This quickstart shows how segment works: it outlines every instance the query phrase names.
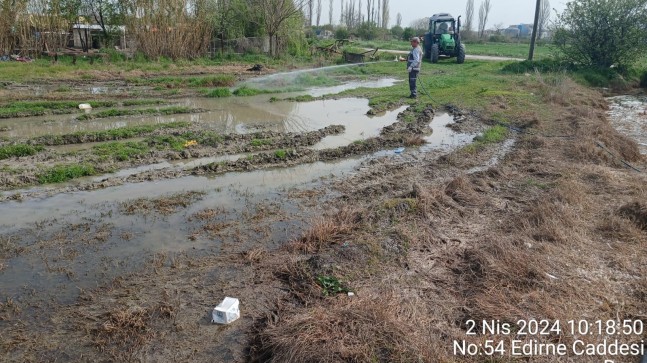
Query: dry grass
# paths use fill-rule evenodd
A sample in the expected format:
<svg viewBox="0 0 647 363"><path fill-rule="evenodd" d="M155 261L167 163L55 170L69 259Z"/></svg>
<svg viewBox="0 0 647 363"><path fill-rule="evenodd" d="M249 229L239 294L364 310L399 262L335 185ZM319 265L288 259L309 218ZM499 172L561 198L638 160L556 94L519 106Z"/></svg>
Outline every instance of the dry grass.
<svg viewBox="0 0 647 363"><path fill-rule="evenodd" d="M427 143L426 142L423 137L422 137L418 135L412 135L414 136L409 136L405 138L404 142L404 146L411 147L424 145Z"/></svg>
<svg viewBox="0 0 647 363"><path fill-rule="evenodd" d="M281 311L280 315L285 317L278 322L271 324L264 329L260 337L261 347L257 354L262 361L273 362L404 362L432 361L434 356L429 346L430 337L420 333L425 314L415 310L415 305L403 303L402 298L394 296L377 296L349 297L341 296L337 298L332 298L310 308Z"/></svg>
<svg viewBox="0 0 647 363"><path fill-rule="evenodd" d="M169 319L175 317L175 312L173 307L165 303L161 303L156 306L147 308L137 307L123 307L115 309L105 314L101 318L101 322L91 331L93 342L98 348L122 359L129 356L153 339L156 333L151 327L151 322L158 319Z"/></svg>
<svg viewBox="0 0 647 363"><path fill-rule="evenodd" d="M133 13L137 12L138 17L130 17L127 26L138 42L138 49L151 59L166 57L173 59L186 58L197 58L205 55L211 36L208 14L210 9L208 3L203 0L196 1L193 5L193 11L187 11L186 2L179 0L161 0L154 3L147 0L132 0L125 2Z"/></svg>
<svg viewBox="0 0 647 363"><path fill-rule="evenodd" d="M204 221L212 219L217 216L221 215L226 211L222 208L214 209L210 208L209 209L205 209L194 214L189 218L189 222L195 219L199 220Z"/></svg>
<svg viewBox="0 0 647 363"><path fill-rule="evenodd" d="M636 201L623 206L619 209L618 214L632 221L638 227L643 230L647 230L647 204L640 202Z"/></svg>
<svg viewBox="0 0 647 363"><path fill-rule="evenodd" d="M130 215L138 213L143 214L147 214L154 211L164 215L169 215L175 213L180 208L185 208L204 197L205 193L203 192L195 192L184 192L152 199L148 198L141 198L126 202L121 204L121 211L125 214Z"/></svg>
<svg viewBox="0 0 647 363"><path fill-rule="evenodd" d="M464 176L459 176L453 180L446 186L445 190L445 194L452 198L457 203L462 206L475 206L479 205L483 203L482 199L474 189L471 182Z"/></svg>
<svg viewBox="0 0 647 363"><path fill-rule="evenodd" d="M294 242L292 242L292 246L307 253L315 252L329 245L340 242L346 236L358 227L361 217L357 210L349 208L345 208L340 210L335 214L331 216L325 216L317 218L311 223L311 227L307 230L301 238Z"/></svg>

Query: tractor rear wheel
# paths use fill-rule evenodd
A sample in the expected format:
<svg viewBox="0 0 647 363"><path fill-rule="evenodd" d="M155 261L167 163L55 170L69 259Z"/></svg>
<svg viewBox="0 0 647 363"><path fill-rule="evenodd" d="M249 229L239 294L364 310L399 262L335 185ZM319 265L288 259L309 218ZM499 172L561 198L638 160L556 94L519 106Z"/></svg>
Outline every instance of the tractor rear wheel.
<svg viewBox="0 0 647 363"><path fill-rule="evenodd" d="M431 48L431 62L433 63L437 63L439 58L439 49L438 44L433 44Z"/></svg>
<svg viewBox="0 0 647 363"><path fill-rule="evenodd" d="M457 54L457 63L459 64L463 64L465 60L465 48L464 44L460 44Z"/></svg>

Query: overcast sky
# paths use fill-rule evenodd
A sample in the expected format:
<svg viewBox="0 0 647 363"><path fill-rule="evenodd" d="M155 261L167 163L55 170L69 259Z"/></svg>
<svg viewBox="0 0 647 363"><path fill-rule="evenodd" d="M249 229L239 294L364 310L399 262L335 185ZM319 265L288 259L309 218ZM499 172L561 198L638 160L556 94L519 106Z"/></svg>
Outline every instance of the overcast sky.
<svg viewBox="0 0 647 363"><path fill-rule="evenodd" d="M454 16L464 15L466 0L389 0L390 12L389 28L394 26L397 13L402 13L402 27L408 27L414 20L430 16L435 13L448 12ZM494 24L503 23L506 27L509 25L523 23L533 23L536 0L491 0L491 10L487 25L490 29ZM321 24L328 24L328 16L329 0L322 0L322 9ZM340 0L333 0L333 20L335 24L339 24L340 14ZM565 8L566 0L549 0L552 7L560 14ZM478 21L478 8L483 0L474 0L475 6L474 20L475 26ZM361 13L366 14L366 0L362 0L363 9Z"/></svg>

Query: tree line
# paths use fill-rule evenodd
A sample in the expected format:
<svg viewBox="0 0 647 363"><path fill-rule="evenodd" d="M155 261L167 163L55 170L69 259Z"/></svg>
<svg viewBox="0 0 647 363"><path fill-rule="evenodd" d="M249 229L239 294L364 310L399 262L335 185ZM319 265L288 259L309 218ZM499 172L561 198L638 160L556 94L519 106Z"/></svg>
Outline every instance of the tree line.
<svg viewBox="0 0 647 363"><path fill-rule="evenodd" d="M82 40L81 32L89 23L100 26L102 42L107 45L113 44L125 38L134 39L138 49L148 57L191 58L204 56L211 41L217 38L223 44L228 39L265 36L270 38L270 53L276 55L295 39L302 39L307 18L311 9L312 0L0 0L0 53L7 54L18 48L25 52L35 55L63 50L69 41L71 28L78 32ZM315 12L320 11L320 0Z"/></svg>

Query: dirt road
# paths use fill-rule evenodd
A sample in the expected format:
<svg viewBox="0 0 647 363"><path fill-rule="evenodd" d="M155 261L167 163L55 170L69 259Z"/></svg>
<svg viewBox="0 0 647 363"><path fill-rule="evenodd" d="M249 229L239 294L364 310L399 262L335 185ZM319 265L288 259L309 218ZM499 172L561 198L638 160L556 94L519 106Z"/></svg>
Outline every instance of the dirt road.
<svg viewBox="0 0 647 363"><path fill-rule="evenodd" d="M525 60L520 58L504 57L497 56L477 55L469 54L466 54L466 59L482 60L491 61L522 61ZM406 55L410 52L408 51L392 50L380 49L381 52L383 52L401 55ZM363 48L368 51L373 49Z"/></svg>

